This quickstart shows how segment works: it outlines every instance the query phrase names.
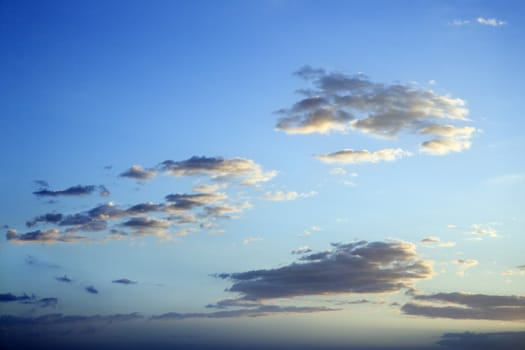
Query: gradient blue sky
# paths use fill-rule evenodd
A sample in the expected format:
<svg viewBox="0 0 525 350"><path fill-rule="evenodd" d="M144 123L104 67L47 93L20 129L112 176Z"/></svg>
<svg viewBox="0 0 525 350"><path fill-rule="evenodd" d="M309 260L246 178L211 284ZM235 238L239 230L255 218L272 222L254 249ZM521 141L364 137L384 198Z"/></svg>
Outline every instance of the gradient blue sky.
<svg viewBox="0 0 525 350"><path fill-rule="evenodd" d="M523 99L525 8L519 1L4 1L0 1L0 160L2 164L0 214L3 236L0 240L0 343L15 348L35 343L52 347L87 346L159 347L308 346L356 348L454 348L516 346L525 338L525 282L524 235L525 183Z"/></svg>

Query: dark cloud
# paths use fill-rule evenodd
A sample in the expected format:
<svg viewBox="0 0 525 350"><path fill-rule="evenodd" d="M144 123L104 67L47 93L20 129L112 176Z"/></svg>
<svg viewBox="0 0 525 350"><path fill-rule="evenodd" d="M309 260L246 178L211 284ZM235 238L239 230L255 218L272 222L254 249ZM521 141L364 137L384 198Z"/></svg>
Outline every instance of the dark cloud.
<svg viewBox="0 0 525 350"><path fill-rule="evenodd" d="M255 185L261 182L268 181L276 175L275 171L264 172L260 165L249 159L240 158L226 159L219 157L202 157L194 156L186 160L180 161L167 160L161 163L158 167L161 171L164 171L173 176L186 176L207 175L216 180L225 180L227 181L235 179L240 180L242 184L251 185Z"/></svg>
<svg viewBox="0 0 525 350"><path fill-rule="evenodd" d="M266 305L261 305L255 308L219 311L208 313L178 313L172 312L159 315L154 315L150 318L153 320L165 320L178 319L178 320L194 318L226 318L249 317L257 317L266 316L283 313L313 313L327 311L338 311L341 309L335 309L324 307L304 307L288 306Z"/></svg>
<svg viewBox="0 0 525 350"><path fill-rule="evenodd" d="M110 195L110 191L103 185L101 185L97 188L99 188L99 192L100 196L105 197L106 197Z"/></svg>
<svg viewBox="0 0 525 350"><path fill-rule="evenodd" d="M73 281L65 275L60 277L55 277L56 280L60 282L69 283L70 283Z"/></svg>
<svg viewBox="0 0 525 350"><path fill-rule="evenodd" d="M36 305L44 308L47 307L55 307L58 302L58 298L38 298L34 295L30 296L24 293L23 295L17 296L11 293L0 293L0 303L17 302L17 303L26 304Z"/></svg>
<svg viewBox="0 0 525 350"><path fill-rule="evenodd" d="M477 294L473 294L458 292L451 293L440 293L429 295L413 295L414 302L409 302L402 307L402 310L405 314L435 318L468 319L480 319L510 321L520 321L525 320L525 297L521 296L510 296Z"/></svg>
<svg viewBox="0 0 525 350"><path fill-rule="evenodd" d="M92 185L82 186L81 184L76 186L70 187L64 190L59 190L55 191L44 189L37 191L33 192L34 195L42 197L45 196L75 196L88 195L95 191L96 187Z"/></svg>
<svg viewBox="0 0 525 350"><path fill-rule="evenodd" d="M51 223L55 224L59 222L63 219L63 215L59 213L46 213L48 214L41 215L36 217L31 220L26 222L26 226L28 227L32 227L39 223Z"/></svg>
<svg viewBox="0 0 525 350"><path fill-rule="evenodd" d="M466 332L462 333L447 333L443 334L437 344L452 349L465 350L469 349L488 350L498 349L515 350L522 350L525 343L525 332L506 332L484 333L477 333Z"/></svg>
<svg viewBox="0 0 525 350"><path fill-rule="evenodd" d="M132 206L125 211L127 215L128 214L130 215L145 214L151 212L158 212L163 210L164 206L160 204L150 203L141 203Z"/></svg>
<svg viewBox="0 0 525 350"><path fill-rule="evenodd" d="M9 229L6 234L6 239L9 241L19 243L45 243L68 242L78 242L86 239L85 237L79 236L74 235L70 233L62 233L57 229L53 228L48 230L38 230L29 232L22 234L18 234L16 230Z"/></svg>
<svg viewBox="0 0 525 350"><path fill-rule="evenodd" d="M156 228L165 228L169 226L169 221L161 220L155 218L149 217L133 217L123 223L122 225L127 227L139 229Z"/></svg>
<svg viewBox="0 0 525 350"><path fill-rule="evenodd" d="M97 289L95 287L91 286L87 286L86 288L85 286L85 290L89 293L93 294L97 294L99 293Z"/></svg>
<svg viewBox="0 0 525 350"><path fill-rule="evenodd" d="M138 282L130 280L126 278L120 278L122 279L113 280L112 283L122 284L126 285L135 284Z"/></svg>
<svg viewBox="0 0 525 350"><path fill-rule="evenodd" d="M460 127L442 123L446 121L467 121L468 110L465 106L465 100L437 94L433 91L412 85L395 83L391 84L375 83L363 74L349 75L338 72L331 72L306 66L294 74L311 83L311 88L299 90L304 97L289 108L280 109L277 113L283 115L277 122L276 129L289 134L301 134L343 132L353 130L390 138L396 137L403 132L435 136L430 140L423 142L420 147L421 152L438 155L461 151L470 147L470 141L476 131L474 127Z"/></svg>
<svg viewBox="0 0 525 350"><path fill-rule="evenodd" d="M22 296L17 296L11 293L0 293L0 302L21 302L28 301L34 299L34 296L29 296L26 294L20 295Z"/></svg>
<svg viewBox="0 0 525 350"><path fill-rule="evenodd" d="M333 244L334 250L302 256L298 262L275 269L249 271L240 273L220 274L216 277L232 280L233 284L227 291L239 293L243 299L252 300L257 300L308 295L319 295L345 293L380 293L397 291L410 286L415 281L431 277L432 273L430 262L422 260L415 250L415 244L404 242L371 242L362 241L345 244Z"/></svg>
<svg viewBox="0 0 525 350"><path fill-rule="evenodd" d="M105 315L93 315L89 316L75 315L66 315L58 313L54 314L47 314L35 317L23 317L8 315L0 315L0 326L4 328L9 328L15 326L28 326L32 325L41 326L68 324L88 322L105 322L109 323L130 321L132 320L143 319L143 316L137 313Z"/></svg>
<svg viewBox="0 0 525 350"><path fill-rule="evenodd" d="M156 170L152 169L145 169L139 165L134 165L124 172L120 174L121 177L125 177L140 180L148 180L154 178L156 175Z"/></svg>
<svg viewBox="0 0 525 350"><path fill-rule="evenodd" d="M518 269L524 271L525 271L525 265L524 265L517 266Z"/></svg>

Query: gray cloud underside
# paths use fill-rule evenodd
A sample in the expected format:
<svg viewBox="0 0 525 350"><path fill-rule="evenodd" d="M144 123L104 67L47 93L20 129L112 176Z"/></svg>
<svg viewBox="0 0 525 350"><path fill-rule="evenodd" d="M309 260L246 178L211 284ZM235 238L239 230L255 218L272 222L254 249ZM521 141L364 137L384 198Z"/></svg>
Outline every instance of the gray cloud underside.
<svg viewBox="0 0 525 350"><path fill-rule="evenodd" d="M176 313L172 312L159 315L155 315L150 318L153 320L169 320L176 319L178 320L194 318L225 318L248 317L260 317L283 313L309 313L331 311L338 311L341 309L335 309L324 307L303 307L287 306L265 305L260 305L259 307L253 308L219 311L207 313Z"/></svg>
<svg viewBox="0 0 525 350"><path fill-rule="evenodd" d="M97 289L95 287L91 286L87 286L86 288L85 286L85 291L91 294L97 294L99 293Z"/></svg>
<svg viewBox="0 0 525 350"><path fill-rule="evenodd" d="M480 319L493 320L514 321L525 320L525 297L521 296L509 296L476 294L472 294L457 292L452 293L441 293L429 295L416 295L412 298L417 302L409 302L402 307L402 311L406 314L435 318L468 319Z"/></svg>
<svg viewBox="0 0 525 350"><path fill-rule="evenodd" d="M157 172L155 169L145 169L142 167L138 165L133 165L127 170L120 174L121 177L125 177L140 180L147 180L151 179L155 177Z"/></svg>
<svg viewBox="0 0 525 350"><path fill-rule="evenodd" d="M122 279L113 280L112 283L122 284L126 285L135 284L138 282L130 280L126 278L120 278Z"/></svg>
<svg viewBox="0 0 525 350"><path fill-rule="evenodd" d="M346 293L378 293L393 292L409 286L415 281L431 277L432 270L429 262L421 260L413 244L404 242L371 242L362 241L346 244L334 244L334 250L302 256L299 261L276 269L258 270L228 274L220 274L216 277L232 280L233 284L227 291L241 294L242 299L253 300L258 300L309 295L316 295Z"/></svg>
<svg viewBox="0 0 525 350"><path fill-rule="evenodd" d="M443 95L439 95L432 91L410 85L396 84L385 84L373 82L366 76L361 74L352 76L336 72L330 72L305 66L294 74L312 84L313 89L299 90L305 97L289 108L282 109L276 112L283 115L276 124L276 129L289 134L301 134L341 132L353 130L389 138L397 137L400 133L405 132L435 136L420 145L420 150L425 153L437 155L459 152L470 147L470 140L476 130L472 127L460 127L444 123L467 121L468 110L464 100Z"/></svg>
<svg viewBox="0 0 525 350"><path fill-rule="evenodd" d="M55 280L60 281L58 282L70 283L73 281L65 275L60 277L55 277Z"/></svg>
<svg viewBox="0 0 525 350"><path fill-rule="evenodd" d="M482 350L495 349L518 350L523 349L523 344L525 344L525 332L504 332L482 333L463 332L465 333L447 333L443 334L438 342L439 345L453 349L477 349Z"/></svg>
<svg viewBox="0 0 525 350"><path fill-rule="evenodd" d="M44 308L47 307L54 307L58 304L58 299L50 297L44 298L38 298L33 295L29 296L30 295L25 294L18 296L11 293L0 293L0 303L16 302L18 303L36 305Z"/></svg>
<svg viewBox="0 0 525 350"><path fill-rule="evenodd" d="M81 184L76 186L70 187L64 190L58 190L54 191L45 189L42 189L38 191L33 192L34 195L39 196L53 196L51 197L60 196L77 196L88 195L96 190L96 186L92 185L82 186Z"/></svg>
<svg viewBox="0 0 525 350"><path fill-rule="evenodd" d="M56 314L50 314L34 317L22 317L10 315L0 315L0 326L4 327L36 325L40 326L53 325L69 324L87 322L105 322L109 323L116 322L121 322L135 320L144 318L143 316L137 313L106 315L93 315L89 316L73 315L66 315L58 313Z"/></svg>
<svg viewBox="0 0 525 350"><path fill-rule="evenodd" d="M9 241L19 243L35 242L40 243L70 242L77 242L84 241L86 237L78 236L73 234L67 233L62 233L57 229L50 229L48 230L38 230L22 234L18 234L15 230L8 230L6 234L6 239Z"/></svg>
<svg viewBox="0 0 525 350"><path fill-rule="evenodd" d="M249 159L239 158L226 159L221 157L202 157L194 156L186 160L180 161L167 160L159 164L158 168L163 171L173 176L185 176L208 175L213 179L223 181L240 180L240 184L249 185L255 185L261 182L266 182L276 175L276 171L264 171L260 165Z"/></svg>

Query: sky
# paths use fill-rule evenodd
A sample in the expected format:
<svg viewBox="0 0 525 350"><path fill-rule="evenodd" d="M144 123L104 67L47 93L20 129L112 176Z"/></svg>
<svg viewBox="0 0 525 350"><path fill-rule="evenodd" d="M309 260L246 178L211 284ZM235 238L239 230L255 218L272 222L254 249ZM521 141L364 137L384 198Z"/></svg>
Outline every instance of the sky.
<svg viewBox="0 0 525 350"><path fill-rule="evenodd" d="M23 1L1 0L0 5L0 159L3 169L0 175L0 344L2 348L103 349L518 349L525 341L525 172L522 106L525 51L522 1Z"/></svg>

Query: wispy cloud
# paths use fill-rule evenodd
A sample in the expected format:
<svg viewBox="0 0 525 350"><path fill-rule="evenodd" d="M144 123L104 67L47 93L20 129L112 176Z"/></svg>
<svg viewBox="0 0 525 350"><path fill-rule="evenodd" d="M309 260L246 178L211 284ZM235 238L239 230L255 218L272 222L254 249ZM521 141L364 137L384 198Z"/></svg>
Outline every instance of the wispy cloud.
<svg viewBox="0 0 525 350"><path fill-rule="evenodd" d="M525 332L505 332L483 333L463 332L465 333L447 333L443 334L437 344L452 349L474 349L485 350L496 349L517 350L521 350L525 341Z"/></svg>
<svg viewBox="0 0 525 350"><path fill-rule="evenodd" d="M251 308L232 310L227 310L205 313L178 313L172 312L159 315L155 315L150 318L153 320L171 320L175 319L177 320L197 318L227 318L250 317L259 317L280 314L300 314L333 311L338 311L341 309L326 308L328 307L294 306L262 305L262 304L257 307Z"/></svg>
<svg viewBox="0 0 525 350"><path fill-rule="evenodd" d="M101 191L101 195L106 196L107 188L103 186L86 185L88 186L77 185L63 190L58 190L52 191L54 190L43 189L33 192L34 195L41 197L49 196L53 197L60 196L79 196L88 195L94 192L98 187Z"/></svg>
<svg viewBox="0 0 525 350"><path fill-rule="evenodd" d="M259 237L255 237L249 236L250 237L245 237L243 240L243 244L246 245L256 241L260 241L263 239Z"/></svg>
<svg viewBox="0 0 525 350"><path fill-rule="evenodd" d="M459 292L454 292L450 293L440 293L428 295L416 295L413 297L416 302L409 302L402 307L402 311L407 314L436 318L469 319L483 319L492 320L515 321L525 320L525 297L519 296L490 295L482 294L474 294Z"/></svg>
<svg viewBox="0 0 525 350"><path fill-rule="evenodd" d="M127 285L136 284L138 283L135 281L130 280L126 278L120 278L122 279L117 279L112 281L112 283Z"/></svg>
<svg viewBox="0 0 525 350"><path fill-rule="evenodd" d="M291 251L292 254L299 255L309 253L313 251L307 246L301 246L296 248Z"/></svg>
<svg viewBox="0 0 525 350"><path fill-rule="evenodd" d="M434 236L429 236L422 239L421 242L423 246L432 247L453 247L457 244L454 242L448 242L440 241L442 240L438 237Z"/></svg>
<svg viewBox="0 0 525 350"><path fill-rule="evenodd" d="M55 277L55 280L60 281L58 282L70 283L73 281L65 275L63 276Z"/></svg>
<svg viewBox="0 0 525 350"><path fill-rule="evenodd" d="M473 267L478 265L479 263L477 260L473 259L463 260L465 259L457 259L452 262L458 266L457 276L464 277L465 273L466 270Z"/></svg>
<svg viewBox="0 0 525 350"><path fill-rule="evenodd" d="M367 163L376 163L382 161L387 161L391 162L410 155L410 153L399 148L395 149L388 148L390 149L382 149L375 151L345 149L334 153L317 155L315 157L323 162L331 164L334 163L344 164Z"/></svg>
<svg viewBox="0 0 525 350"><path fill-rule="evenodd" d="M72 234L68 233L62 233L58 229L52 228L54 229L42 230L38 230L25 233L19 235L15 229L9 229L6 234L6 239L11 242L16 243L46 243L69 242L77 242L85 240L85 237Z"/></svg>
<svg viewBox="0 0 525 350"><path fill-rule="evenodd" d="M476 20L477 23L482 25L496 27L503 26L507 24L507 22L494 18L490 18L478 17Z"/></svg>
<svg viewBox="0 0 525 350"><path fill-rule="evenodd" d="M415 281L428 278L433 274L430 262L421 260L412 243L402 242L371 242L361 241L347 244L333 244L333 250L302 256L298 262L278 268L265 270L256 270L238 273L224 273L216 276L232 281L232 286L226 290L233 293L239 293L242 299L251 300L259 300L281 298L288 298L307 295L321 295L343 293L379 293L394 292L411 285Z"/></svg>
<svg viewBox="0 0 525 350"><path fill-rule="evenodd" d="M311 197L317 195L317 192L313 191L312 191L305 193L300 193L293 191L288 192L280 191L273 192L269 191L271 192L266 192L263 197L265 200L274 201L292 201L301 198L306 198Z"/></svg>

